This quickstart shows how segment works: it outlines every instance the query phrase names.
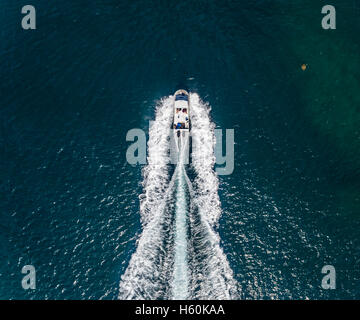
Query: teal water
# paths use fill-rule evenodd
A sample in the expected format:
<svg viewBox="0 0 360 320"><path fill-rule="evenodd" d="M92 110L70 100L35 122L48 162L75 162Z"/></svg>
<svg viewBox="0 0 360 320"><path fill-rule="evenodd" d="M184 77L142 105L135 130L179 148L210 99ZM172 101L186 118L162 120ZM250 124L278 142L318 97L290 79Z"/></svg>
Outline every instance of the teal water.
<svg viewBox="0 0 360 320"><path fill-rule="evenodd" d="M37 31L21 30L21 9L23 1L5 0L1 2L0 82L0 258L0 299L118 299L120 283L143 231L139 197L143 192L143 166L132 166L126 163L126 133L133 128L143 128L147 133L159 99L169 96L179 87L186 87L211 106L211 121L219 128L233 128L235 132L235 168L233 174L219 177L220 219L214 227L236 284L238 297L244 299L360 299L360 196L359 67L360 2L353 0L336 0L331 2L337 9L337 31L325 31L320 29L322 1L191 1L82 1L31 1L37 10ZM21 286L21 267L27 264L35 265L37 273L37 289L25 292ZM337 269L337 289L329 291L321 289L321 268L328 263ZM209 269L208 257L202 261L192 258L189 268L199 273ZM170 278L157 279L155 274L147 281L161 284L161 292L167 292ZM299 67L304 63L309 66L304 73ZM193 243L194 250L204 244Z"/></svg>

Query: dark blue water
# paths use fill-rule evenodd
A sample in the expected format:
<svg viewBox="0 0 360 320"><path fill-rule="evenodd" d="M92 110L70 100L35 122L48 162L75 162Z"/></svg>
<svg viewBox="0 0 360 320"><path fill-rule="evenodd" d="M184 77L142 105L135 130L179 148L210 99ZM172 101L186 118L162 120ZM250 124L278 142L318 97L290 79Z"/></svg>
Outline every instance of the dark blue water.
<svg viewBox="0 0 360 320"><path fill-rule="evenodd" d="M119 292L119 283L136 248L136 241L142 232L138 197L142 192L141 166L130 166L126 160L126 133L133 128L149 129L148 121L154 119L156 100L172 94L180 86L195 92L211 106L211 118L218 128L235 128L235 169L232 175L219 177L222 213L217 230L221 239L221 246L237 281L240 298L285 299L360 299L360 130L359 92L360 2L353 0L331 1L337 9L337 30L331 31L321 30L321 1L213 1L91 1L31 1L37 10L37 31L24 31L21 27L21 7L27 3L16 0L3 0L1 6L0 81L0 257L0 299L117 299ZM335 266L337 273L337 289L329 291L321 288L321 268L328 263ZM35 265L37 274L37 289L26 291L21 288L21 268L27 264ZM305 63L309 67L304 71L299 67Z"/></svg>

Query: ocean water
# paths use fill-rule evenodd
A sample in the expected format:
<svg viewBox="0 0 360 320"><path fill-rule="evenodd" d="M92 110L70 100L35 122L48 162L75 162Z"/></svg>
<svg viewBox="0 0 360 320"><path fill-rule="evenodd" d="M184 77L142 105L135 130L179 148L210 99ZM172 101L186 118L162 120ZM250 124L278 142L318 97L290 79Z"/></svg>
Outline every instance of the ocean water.
<svg viewBox="0 0 360 320"><path fill-rule="evenodd" d="M360 299L360 96L359 92L360 4L359 0L334 0L331 4L337 8L337 30L321 29L321 1L121 1L117 0L31 1L37 11L37 29L24 31L21 27L23 0L2 0L0 14L0 108L0 299L167 299L180 298L203 299ZM202 142L189 167L166 165L166 134L171 115L171 96L177 88L189 89L194 112L194 140ZM214 128L235 129L234 173L220 177L214 172ZM127 132L134 128L144 129L148 139L148 164L132 166L126 162ZM21 268L29 263L36 268L36 290L23 290ZM321 286L323 265L333 265L336 270L336 290L324 290Z"/></svg>

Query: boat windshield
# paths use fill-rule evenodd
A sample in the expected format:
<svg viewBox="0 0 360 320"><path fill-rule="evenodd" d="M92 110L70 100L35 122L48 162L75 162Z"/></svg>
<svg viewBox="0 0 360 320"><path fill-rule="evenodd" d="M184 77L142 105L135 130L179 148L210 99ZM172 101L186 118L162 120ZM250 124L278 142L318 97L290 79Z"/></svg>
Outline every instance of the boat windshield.
<svg viewBox="0 0 360 320"><path fill-rule="evenodd" d="M188 101L188 96L184 94L178 94L177 96L176 94L175 101L183 100L184 101Z"/></svg>

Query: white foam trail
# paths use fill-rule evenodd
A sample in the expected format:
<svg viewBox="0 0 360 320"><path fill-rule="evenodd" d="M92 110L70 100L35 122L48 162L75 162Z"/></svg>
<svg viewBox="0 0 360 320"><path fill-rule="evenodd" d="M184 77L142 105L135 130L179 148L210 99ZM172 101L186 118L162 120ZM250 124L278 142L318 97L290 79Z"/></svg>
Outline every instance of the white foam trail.
<svg viewBox="0 0 360 320"><path fill-rule="evenodd" d="M202 262L198 265L193 266L194 272L193 286L196 293L194 298L203 299L233 299L238 297L237 290L237 283L233 278L233 274L226 257L220 245L220 239L218 234L214 231L214 226L219 220L221 213L221 205L218 193L219 183L218 178L214 170L215 159L214 152L215 140L214 129L215 125L211 122L209 114L210 110L209 105L202 102L197 94L193 93L190 97L191 105L191 113L192 129L191 133L193 146L192 151L192 164L196 172L196 176L194 186L194 194L193 205L198 210L200 218L200 223L194 223L194 231L202 235L197 240L196 247L201 251L202 257Z"/></svg>
<svg viewBox="0 0 360 320"><path fill-rule="evenodd" d="M193 143L192 162L196 177L192 186L182 164L177 166L171 180L169 172L169 143L168 139L173 111L173 97L163 98L156 110L156 119L149 132L148 153L148 164L143 171L143 184L144 192L140 197L140 212L143 225L143 231L137 243L137 250L131 257L129 265L121 279L119 299L165 299L169 298L182 299L228 299L237 298L235 281L227 260L220 246L220 239L214 228L221 214L221 210L218 189L219 182L214 170L215 159L214 152L215 139L214 126L210 119L209 106L203 103L197 94L190 94L190 107L192 126L191 134ZM185 180L190 194L190 210L188 212L185 187ZM175 228L172 223L172 202L175 198ZM191 233L187 237L187 229L191 225ZM178 189L174 188L177 181Z"/></svg>
<svg viewBox="0 0 360 320"><path fill-rule="evenodd" d="M195 92L190 95L191 107L191 116L192 128L191 132L193 148L192 149L192 164L197 174L195 181L196 192L197 196L195 200L198 207L207 209L204 218L213 226L218 220L221 214L220 202L218 192L219 182L214 170L215 161L214 148L216 140L215 138L214 131L215 125L211 122L209 113L210 111L210 106L201 101L199 97Z"/></svg>
<svg viewBox="0 0 360 320"><path fill-rule="evenodd" d="M152 299L163 298L167 290L163 288L162 283L165 279L169 262L162 258L161 252L167 250L163 246L163 240L166 236L165 231L161 227L166 219L165 210L165 206L167 198L173 187L174 183L174 176L169 183L169 170L167 165L170 159L168 153L169 143L168 139L169 131L173 109L172 108L173 100L171 96L159 102L156 111L156 119L149 131L148 154L148 164L143 170L143 174L144 178L143 183L144 192L140 197L140 212L143 225L143 231L137 243L137 247L136 251L132 256L128 267L124 274L121 278L119 296L120 299Z"/></svg>
<svg viewBox="0 0 360 320"><path fill-rule="evenodd" d="M183 138L184 137L180 136L182 149L179 154L179 159L177 167L177 186L175 220L175 243L174 245L175 255L172 287L172 299L179 300L184 300L189 298L188 260L187 245L188 240L187 237L187 216L188 212L187 211L188 207L185 190L185 181L184 174L185 176L184 165L184 151L186 150L188 139L186 139L186 144L184 147Z"/></svg>
<svg viewBox="0 0 360 320"><path fill-rule="evenodd" d="M146 224L154 217L154 210L159 206L159 202L164 203L163 195L168 187L169 174L168 165L170 161L170 157L168 153L170 143L168 140L173 113L173 97L171 96L160 101L156 109L156 115L155 120L149 129L148 153L147 164L143 170L143 183L144 192L140 197L140 210L142 222Z"/></svg>

